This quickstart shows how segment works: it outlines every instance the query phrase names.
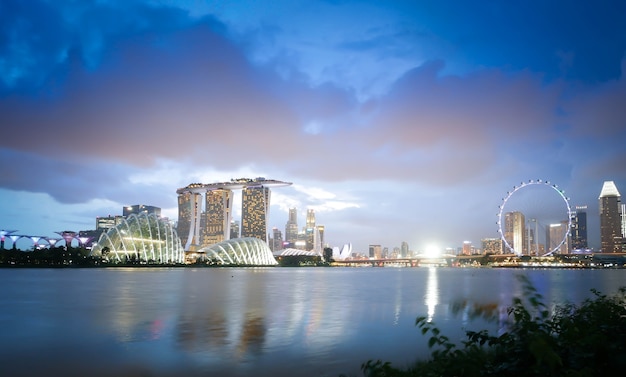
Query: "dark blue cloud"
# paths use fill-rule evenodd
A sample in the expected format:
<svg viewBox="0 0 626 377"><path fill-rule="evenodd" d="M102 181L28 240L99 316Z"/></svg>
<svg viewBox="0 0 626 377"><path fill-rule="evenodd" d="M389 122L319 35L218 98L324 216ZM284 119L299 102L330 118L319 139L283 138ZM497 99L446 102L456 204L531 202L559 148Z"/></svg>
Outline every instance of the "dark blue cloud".
<svg viewBox="0 0 626 377"><path fill-rule="evenodd" d="M545 73L548 78L561 77L592 82L614 79L620 76L620 65L626 54L626 2L618 1L531 1L509 2L490 1L480 2L450 1L422 1L404 3L405 11L413 15L418 22L422 22L429 31L454 45L457 52L456 58L466 61L474 67L502 67L511 70L529 69L533 71Z"/></svg>
<svg viewBox="0 0 626 377"><path fill-rule="evenodd" d="M154 7L135 1L120 4L94 1L85 1L78 3L60 3L37 0L26 2L18 0L5 0L0 6L0 94L37 92L47 83L53 82L62 84L73 64L78 64L88 70L93 71L98 69L104 57L116 48L116 44L134 36L150 32L165 34L189 26L192 22L185 11L173 8Z"/></svg>

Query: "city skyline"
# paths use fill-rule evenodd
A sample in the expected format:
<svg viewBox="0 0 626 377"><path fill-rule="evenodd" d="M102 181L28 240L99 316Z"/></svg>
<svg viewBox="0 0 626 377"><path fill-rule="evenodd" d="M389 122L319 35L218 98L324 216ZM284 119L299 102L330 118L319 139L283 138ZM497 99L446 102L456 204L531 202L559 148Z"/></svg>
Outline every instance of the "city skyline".
<svg viewBox="0 0 626 377"><path fill-rule="evenodd" d="M590 4L580 1L468 4L462 1L412 2L237 1L227 6L194 1L162 2L149 0L66 3L4 1L0 6L0 118L3 128L0 147L4 171L0 176L0 229L17 229L20 233L54 237L58 231L93 229L94 217L118 214L124 206L140 203L160 207L164 217L178 218L176 189L192 182L226 181L238 177L276 177L295 184L272 192L269 227L284 230L290 208L313 209L325 226L324 240L335 247L351 242L355 251L368 254L370 244L393 248L406 241L414 251L433 245L456 248L468 241L480 248L482 238L498 238L497 208L513 186L531 179L550 180L564 190L572 206L586 206L589 247L600 248L599 195L604 181L614 181L618 189L626 190L626 31L626 3L615 1Z"/></svg>

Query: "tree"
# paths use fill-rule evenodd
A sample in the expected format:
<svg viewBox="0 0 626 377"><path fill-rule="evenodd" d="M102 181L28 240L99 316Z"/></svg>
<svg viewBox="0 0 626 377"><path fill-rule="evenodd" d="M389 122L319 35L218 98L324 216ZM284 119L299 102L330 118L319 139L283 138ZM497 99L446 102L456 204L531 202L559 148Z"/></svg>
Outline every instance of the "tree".
<svg viewBox="0 0 626 377"><path fill-rule="evenodd" d="M332 257L333 253L333 252L332 248L327 247L323 249L323 255L324 261L329 263L334 261Z"/></svg>

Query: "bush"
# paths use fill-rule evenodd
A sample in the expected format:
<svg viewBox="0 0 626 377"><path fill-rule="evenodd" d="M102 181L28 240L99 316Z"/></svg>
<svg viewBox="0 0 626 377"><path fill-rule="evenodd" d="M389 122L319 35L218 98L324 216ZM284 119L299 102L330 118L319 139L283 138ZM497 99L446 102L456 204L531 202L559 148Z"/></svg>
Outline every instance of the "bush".
<svg viewBox="0 0 626 377"><path fill-rule="evenodd" d="M626 369L626 288L622 288L613 296L607 296L593 290L594 298L585 300L581 305L563 304L550 311L543 302L543 298L525 277L520 277L524 286L524 299L515 298L508 310L510 322L506 331L497 337L485 330L478 332L466 331L467 339L458 346L450 341L435 325L424 317L417 318L416 323L423 335L429 336L428 344L432 351L429 359L419 361L406 369L399 369L386 362L369 360L361 366L366 377L415 376L598 376L613 376L622 375Z"/></svg>

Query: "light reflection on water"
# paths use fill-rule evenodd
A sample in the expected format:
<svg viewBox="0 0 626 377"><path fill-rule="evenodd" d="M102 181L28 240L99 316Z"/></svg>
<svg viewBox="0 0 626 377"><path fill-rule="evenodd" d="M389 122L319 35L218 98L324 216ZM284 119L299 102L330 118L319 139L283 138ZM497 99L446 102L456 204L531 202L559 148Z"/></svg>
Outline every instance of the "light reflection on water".
<svg viewBox="0 0 626 377"><path fill-rule="evenodd" d="M169 377L178 375L199 376L273 376L290 375L315 376L360 375L360 364L370 359L383 359L402 366L427 353L426 340L414 326L417 316L425 316L453 340L463 338L464 331L473 327L498 329L498 325L470 318L468 309L474 305L495 310L498 316L511 302L511 298L522 294L521 285L515 275L525 273L549 302L566 300L576 302L591 296L589 289L594 287L604 293L615 292L624 282L623 270L530 270L434 268L344 268L118 269L0 269L0 280L4 294L0 296L0 363L11 376L63 375L68 376L148 375Z"/></svg>

